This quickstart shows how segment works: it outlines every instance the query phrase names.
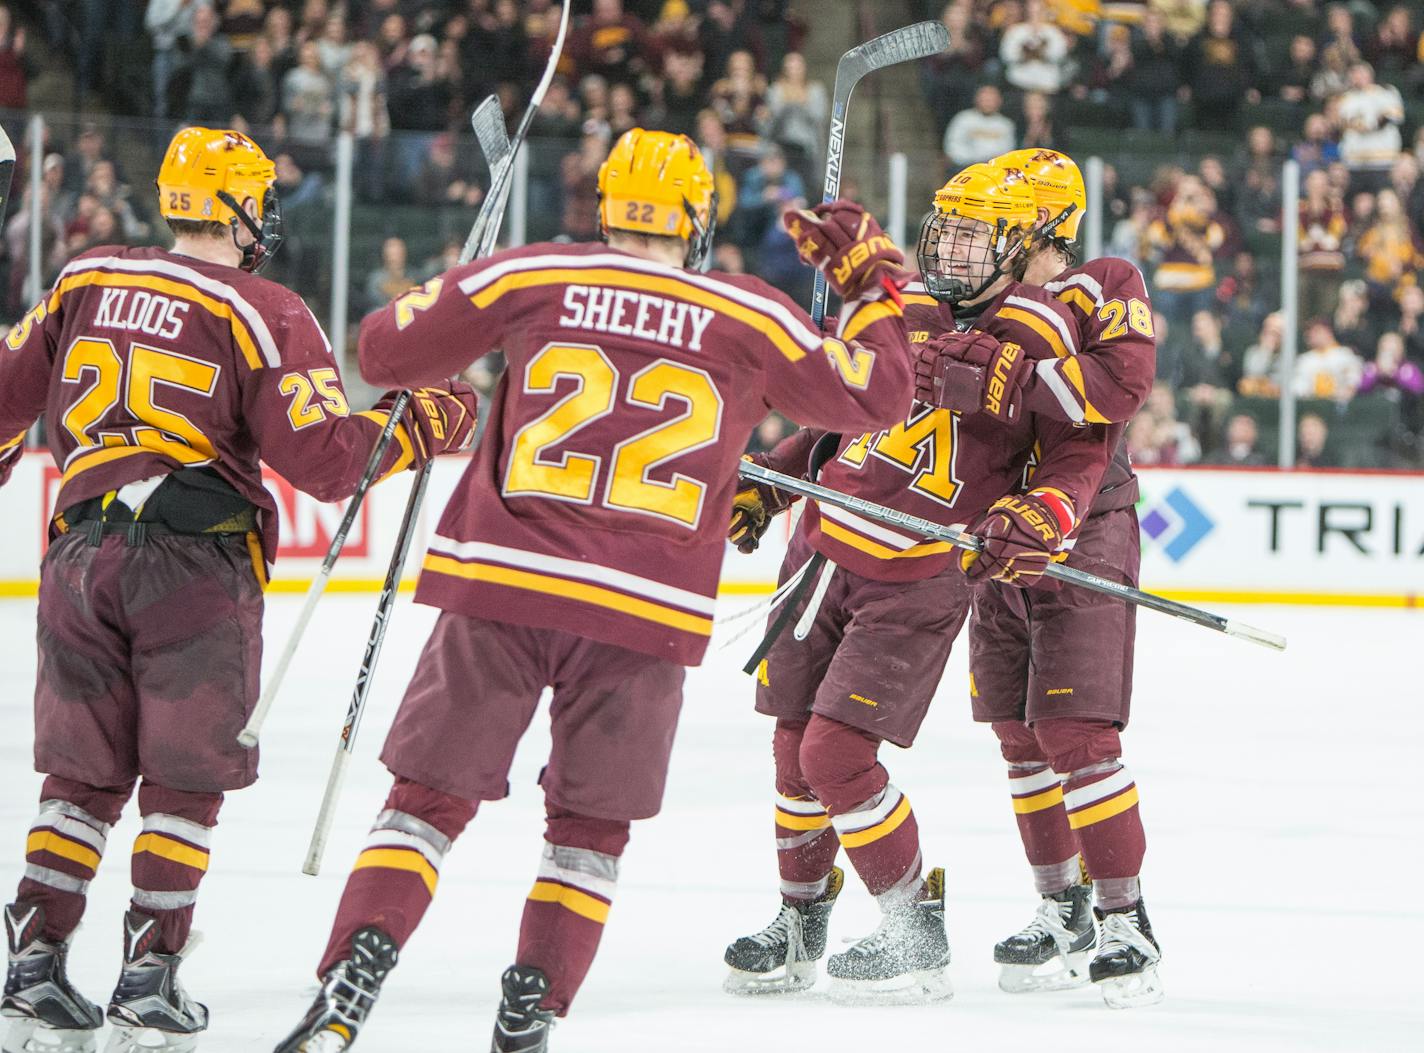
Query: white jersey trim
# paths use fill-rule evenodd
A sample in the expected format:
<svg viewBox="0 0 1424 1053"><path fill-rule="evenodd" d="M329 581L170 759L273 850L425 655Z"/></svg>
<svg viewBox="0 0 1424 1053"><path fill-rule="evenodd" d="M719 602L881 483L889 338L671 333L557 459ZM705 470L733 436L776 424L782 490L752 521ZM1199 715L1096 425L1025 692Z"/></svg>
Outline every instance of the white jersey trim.
<svg viewBox="0 0 1424 1053"><path fill-rule="evenodd" d="M1045 791L1055 786L1061 785L1061 777L1051 768L1040 772L1021 776L1011 774L1009 778L1011 795L1017 796L1041 792Z"/></svg>
<svg viewBox="0 0 1424 1053"><path fill-rule="evenodd" d="M609 567L485 542L463 542L437 534L428 548L430 552L463 560L483 560L602 584L709 616L715 612L715 597L710 597Z"/></svg>
<svg viewBox="0 0 1424 1053"><path fill-rule="evenodd" d="M176 278L192 285L235 309L251 332L268 366L276 368L281 364L280 354L271 333L261 315L231 286L210 278L191 268L160 259L144 260L109 256L77 260L65 267L60 276L60 280L68 275L90 270L107 269L136 274L151 273Z"/></svg>
<svg viewBox="0 0 1424 1053"><path fill-rule="evenodd" d="M1115 772L1101 780L1066 793L1064 798L1065 808L1070 811L1082 808L1088 805L1114 795L1132 786L1135 782L1127 768L1120 768Z"/></svg>
<svg viewBox="0 0 1424 1053"><path fill-rule="evenodd" d="M1100 283L1087 274L1076 274L1065 280L1048 282L1044 284L1043 288L1052 293L1058 293L1071 286L1079 286L1088 292L1096 307L1101 307L1104 301L1103 289Z"/></svg>
<svg viewBox="0 0 1424 1053"><path fill-rule="evenodd" d="M1030 311L1047 321L1058 332L1070 354L1078 355L1078 341L1076 332L1065 323L1063 319L1050 308L1040 302L1024 297L1012 295L1005 298L1005 305L1010 305Z"/></svg>
<svg viewBox="0 0 1424 1053"><path fill-rule="evenodd" d="M1070 420L1075 424L1086 424L1086 417L1084 409L1078 402L1072 390L1064 381L1056 369L1058 359L1042 359L1035 366L1036 372L1059 402Z"/></svg>
<svg viewBox="0 0 1424 1053"><path fill-rule="evenodd" d="M470 296L509 274L527 270L558 268L585 269L604 267L627 270L671 278L726 298L771 317L807 351L821 348L823 338L801 322L782 303L706 276L624 254L603 253L591 255L543 255L522 257L500 261L462 279L459 284L460 292Z"/></svg>

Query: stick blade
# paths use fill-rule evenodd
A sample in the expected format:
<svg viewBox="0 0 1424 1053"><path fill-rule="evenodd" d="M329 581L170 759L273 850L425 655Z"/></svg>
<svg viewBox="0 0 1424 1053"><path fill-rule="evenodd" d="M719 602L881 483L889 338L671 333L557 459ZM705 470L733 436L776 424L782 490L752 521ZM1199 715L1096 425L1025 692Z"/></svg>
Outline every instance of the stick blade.
<svg viewBox="0 0 1424 1053"><path fill-rule="evenodd" d="M924 21L897 29L865 42L845 53L838 66L837 80L841 79L843 69L855 79L882 68L931 56L945 50L950 42L948 30L940 21Z"/></svg>
<svg viewBox="0 0 1424 1053"><path fill-rule="evenodd" d="M472 128L491 172L504 163L512 151L502 108L497 95L491 95L481 102L472 113L471 120Z"/></svg>

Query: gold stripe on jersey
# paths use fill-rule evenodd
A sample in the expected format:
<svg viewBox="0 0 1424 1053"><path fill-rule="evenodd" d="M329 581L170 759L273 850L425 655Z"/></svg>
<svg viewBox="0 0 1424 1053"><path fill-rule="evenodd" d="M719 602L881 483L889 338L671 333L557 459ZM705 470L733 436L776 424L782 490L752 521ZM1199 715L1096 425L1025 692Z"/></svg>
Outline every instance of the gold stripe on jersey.
<svg viewBox="0 0 1424 1053"><path fill-rule="evenodd" d="M711 636L713 620L648 600L566 578L491 564L475 562L466 563L446 556L429 553L422 564L425 571L550 595L616 611L623 614L701 636Z"/></svg>
<svg viewBox="0 0 1424 1053"><path fill-rule="evenodd" d="M536 881L527 898L532 901L556 904L576 914L600 924L606 923L610 909L610 904L587 893L569 886L547 881Z"/></svg>
<svg viewBox="0 0 1424 1053"><path fill-rule="evenodd" d="M1092 405L1086 394L1086 385L1081 366L1074 358L1067 358L1062 363L1064 376L1072 386L1083 402L1085 420L1091 424L1108 424L1113 423Z"/></svg>
<svg viewBox="0 0 1424 1053"><path fill-rule="evenodd" d="M1016 798L1012 800L1013 811L1017 814L1030 814L1050 808L1062 805L1064 799L1062 785L1056 785L1046 790L1028 797Z"/></svg>
<svg viewBox="0 0 1424 1053"><path fill-rule="evenodd" d="M522 289L573 284L621 287L660 294L697 303L744 324L768 338L789 361L796 362L803 358L807 351L775 318L727 298L676 279L607 268L548 268L509 273L469 297L476 307L484 309L508 293Z"/></svg>
<svg viewBox="0 0 1424 1053"><path fill-rule="evenodd" d="M1085 317L1089 319L1093 317L1096 307L1092 298L1079 288L1073 287L1068 287L1056 295L1059 300L1082 311Z"/></svg>
<svg viewBox="0 0 1424 1053"><path fill-rule="evenodd" d="M421 878L430 895L434 895L438 882L438 873L419 851L403 848L368 848L361 853L353 866L353 872L370 868L398 870L415 874Z"/></svg>
<svg viewBox="0 0 1424 1053"><path fill-rule="evenodd" d="M401 422L393 431L393 436L400 448L400 454L390 469L375 482L383 482L409 467L415 458L410 434L406 425ZM389 413L376 410L360 411L355 415L371 420L383 430L389 419Z"/></svg>
<svg viewBox="0 0 1424 1053"><path fill-rule="evenodd" d="M775 808L775 825L790 830L807 831L820 830L831 826L831 821L824 812L808 815L798 815Z"/></svg>
<svg viewBox="0 0 1424 1053"><path fill-rule="evenodd" d="M209 863L209 853L156 832L144 832L136 839L133 850L134 855L146 853L201 871L207 871Z"/></svg>
<svg viewBox="0 0 1424 1053"><path fill-rule="evenodd" d="M870 326L883 319L903 317L903 310L891 299L887 298L864 305L849 318L840 337L843 342L852 341Z"/></svg>
<svg viewBox="0 0 1424 1053"><path fill-rule="evenodd" d="M3 453L13 448L23 441L27 434L27 430L23 430L11 440L0 444L0 453Z"/></svg>
<svg viewBox="0 0 1424 1053"><path fill-rule="evenodd" d="M1022 308L1010 307L1002 307L996 313L994 317L1008 321L1016 321L1028 327L1044 339L1059 359L1068 358L1070 353L1061 336L1056 329L1042 318Z"/></svg>
<svg viewBox="0 0 1424 1053"><path fill-rule="evenodd" d="M1075 830L1107 820L1130 809L1139 803L1138 791L1135 785L1131 785L1122 792L1106 800L1075 812L1068 812L1069 826Z"/></svg>
<svg viewBox="0 0 1424 1053"><path fill-rule="evenodd" d="M97 871L101 858L99 853L89 846L65 837L54 830L38 830L29 835L26 846L26 855L44 852L69 860L85 867L92 871Z"/></svg>
<svg viewBox="0 0 1424 1053"><path fill-rule="evenodd" d="M189 283L176 279L127 272L117 274L88 269L63 278L52 293L47 307L51 313L57 309L64 294L78 288L93 285L108 287L142 288L178 297L196 303L215 316L227 321L233 337L250 369L255 370L262 368L263 362L251 332L232 306L211 296Z"/></svg>
<svg viewBox="0 0 1424 1053"><path fill-rule="evenodd" d="M62 474L61 485L65 485L84 471L126 456L145 453L167 456L184 465L198 465L210 463L214 458L205 455L185 443L165 438L155 430L145 431L142 445L80 447Z"/></svg>
<svg viewBox="0 0 1424 1053"><path fill-rule="evenodd" d="M917 558L950 551L954 547L946 542L934 542L916 545L904 550L897 550L866 538L847 529L827 519L823 516L820 520L819 527L823 535L848 545L879 559Z"/></svg>
<svg viewBox="0 0 1424 1053"><path fill-rule="evenodd" d="M902 795L899 804L883 821L866 829L839 834L840 842L843 848L851 849L865 846L881 839L894 832L911 815L911 806L908 798Z"/></svg>
<svg viewBox="0 0 1424 1053"><path fill-rule="evenodd" d="M935 307L939 306L939 301L929 295L919 294L903 293L901 299L906 306L916 305L921 306Z"/></svg>

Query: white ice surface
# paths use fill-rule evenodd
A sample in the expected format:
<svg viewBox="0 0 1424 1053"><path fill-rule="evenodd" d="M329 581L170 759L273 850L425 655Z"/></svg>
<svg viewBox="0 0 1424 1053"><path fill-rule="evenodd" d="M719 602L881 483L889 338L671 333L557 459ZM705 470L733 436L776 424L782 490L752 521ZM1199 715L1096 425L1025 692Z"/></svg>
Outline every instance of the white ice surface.
<svg viewBox="0 0 1424 1053"><path fill-rule="evenodd" d="M838 1008L814 993L792 1001L740 1001L721 994L723 946L769 921L778 903L771 831L770 723L750 711L751 682L738 671L750 637L692 671L663 815L635 826L603 948L570 1018L554 1032L556 1053L668 1051L1063 1050L1199 1051L1424 1050L1424 1009L1417 964L1424 937L1424 854L1418 777L1424 718L1419 659L1424 626L1420 612L1245 608L1227 612L1290 636L1288 653L1273 653L1147 612L1141 614L1134 713L1124 756L1138 780L1149 841L1143 886L1165 957L1166 1002L1151 1009L1108 1011L1094 990L1014 997L996 990L991 945L1027 920L1035 906L992 734L968 719L962 645L914 751L885 750L892 777L916 805L928 863L947 867L954 1001L925 1009ZM268 1051L303 1012L345 873L389 785L375 755L432 618L403 598L391 631L323 877L313 880L298 872L374 604L368 595L325 598L267 729L261 781L228 798L197 917L207 941L185 968L186 985L214 1011L203 1053ZM390 981L357 1049L369 1053L486 1049L500 971L511 962L521 904L533 877L542 834L542 799L534 781L547 749L547 720L541 712L516 758L510 799L486 806L447 861L435 903ZM34 604L7 600L0 610L0 892L14 887L41 779L30 771ZM129 891L126 857L138 824L133 806L115 832L73 955L72 976L94 1000L106 999L120 960L119 918ZM832 942L870 930L875 910L853 876L834 918ZM298 597L272 597L267 623L270 653L294 619Z"/></svg>

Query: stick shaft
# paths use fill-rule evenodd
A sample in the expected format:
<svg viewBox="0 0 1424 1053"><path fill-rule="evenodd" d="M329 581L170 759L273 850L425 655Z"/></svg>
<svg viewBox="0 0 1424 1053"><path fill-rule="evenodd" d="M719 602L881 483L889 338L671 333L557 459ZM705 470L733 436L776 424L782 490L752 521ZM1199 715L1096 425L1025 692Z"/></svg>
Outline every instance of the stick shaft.
<svg viewBox="0 0 1424 1053"><path fill-rule="evenodd" d="M738 468L742 476L771 485L779 489L852 511L878 521L908 529L929 538L946 542L956 547L977 552L982 550L982 542L975 536L925 519L768 469L749 461L743 461ZM1285 638L1227 618L1058 563L1049 563L1045 576L1103 593L1198 625L1277 650L1285 649Z"/></svg>
<svg viewBox="0 0 1424 1053"><path fill-rule="evenodd" d="M320 809L309 845L308 853L302 869L309 877L319 875L327 841L334 821L336 807L343 787L351 753L343 745L338 745L329 774Z"/></svg>
<svg viewBox="0 0 1424 1053"><path fill-rule="evenodd" d="M373 484L397 426L411 397L410 391L403 391L397 397L386 422L372 450L358 485L350 500L321 565L306 593L301 611L276 665L264 684L258 703L238 738L240 744L249 749L257 746L262 729L318 603L331 577L333 569L353 527L366 494Z"/></svg>

